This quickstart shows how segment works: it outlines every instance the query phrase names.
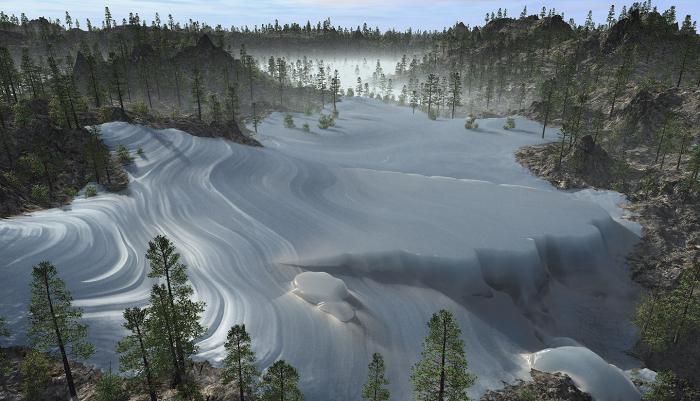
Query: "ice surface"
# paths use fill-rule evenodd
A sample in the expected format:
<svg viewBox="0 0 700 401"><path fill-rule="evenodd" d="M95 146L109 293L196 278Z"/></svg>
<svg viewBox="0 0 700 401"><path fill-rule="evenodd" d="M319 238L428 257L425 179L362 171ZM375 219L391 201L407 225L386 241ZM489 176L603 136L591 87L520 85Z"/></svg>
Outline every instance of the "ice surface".
<svg viewBox="0 0 700 401"><path fill-rule="evenodd" d="M571 346L566 346L552 349L546 349L533 354L528 357L532 367L538 370L548 372L562 372L568 374L582 391L588 392L596 399L602 401L638 401L641 395L634 385L622 370L608 363L600 357L585 347Z"/></svg>
<svg viewBox="0 0 700 401"><path fill-rule="evenodd" d="M529 364L520 356L556 346L580 344L625 370L639 366L624 353L635 341L635 330L628 321L637 293L624 268L624 257L639 237L616 221L618 215L579 195L554 190L548 183L533 176L517 163L512 153L520 146L540 143L541 125L516 117L516 130L502 131L503 119L480 120L478 131L465 130L461 119L430 121L421 113L363 98L342 102L336 127L323 131L316 127L317 116L294 115L298 127L308 121L313 132L283 128L283 114L273 113L259 128L263 148L251 148L216 139L195 137L175 130L156 130L120 123L105 124L101 130L108 145L145 150L127 169L132 182L125 192L81 199L66 207L0 221L0 279L5 284L0 295L0 313L8 316L16 344L24 341L31 266L47 258L55 263L85 314L97 352L93 360L105 366L116 361L113 344L122 336L121 313L125 307L145 304L151 284L144 255L147 240L163 232L174 241L187 265L198 298L207 303L203 323L210 329L199 344L199 357L220 360L229 326L243 322L251 333L262 369L281 357L298 367L307 399L358 399L372 352L383 352L394 398L410 399L409 367L418 359L429 317L440 308L452 309L461 325L471 370L480 377L470 394L476 396L507 381L529 377ZM312 298L302 298L293 292L296 286ZM317 275L303 276L303 272L325 272L329 276ZM554 139L556 132L548 129L546 140Z"/></svg>

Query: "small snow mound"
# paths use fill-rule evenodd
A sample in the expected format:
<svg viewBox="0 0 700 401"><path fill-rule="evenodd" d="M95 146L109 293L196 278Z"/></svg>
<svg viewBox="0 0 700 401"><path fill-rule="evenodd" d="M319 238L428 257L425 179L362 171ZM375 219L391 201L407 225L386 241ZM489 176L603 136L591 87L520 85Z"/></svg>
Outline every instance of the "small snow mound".
<svg viewBox="0 0 700 401"><path fill-rule="evenodd" d="M580 390L588 393L595 399L599 401L639 401L641 397L640 393L622 370L613 365L609 364L599 356L587 348L579 346L564 346L562 347L545 349L529 355L527 358L531 368L550 373L561 372L570 376Z"/></svg>
<svg viewBox="0 0 700 401"><path fill-rule="evenodd" d="M297 275L293 282L295 288L293 292L300 297L308 302L317 306L320 310L333 316L343 323L353 319L355 315L355 311L349 303L345 301L350 295L347 287L344 281L325 272L304 272Z"/></svg>

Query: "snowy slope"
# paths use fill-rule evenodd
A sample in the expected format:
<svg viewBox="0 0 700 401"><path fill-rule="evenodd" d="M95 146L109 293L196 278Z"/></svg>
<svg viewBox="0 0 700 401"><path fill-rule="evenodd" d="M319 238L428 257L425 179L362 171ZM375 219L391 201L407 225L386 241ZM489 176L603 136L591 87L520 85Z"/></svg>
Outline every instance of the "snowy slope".
<svg viewBox="0 0 700 401"><path fill-rule="evenodd" d="M503 119L481 120L479 131L466 131L461 120L429 121L423 114L369 100L355 98L339 105L341 116L333 130L316 129L316 117L295 116L298 128L307 120L313 132L282 128L282 114L273 114L259 128L264 148L253 148L170 130L158 131L117 122L103 125L103 136L112 147L121 142L131 149L141 146L146 154L128 168L132 181L126 192L77 200L68 208L0 221L0 279L5 284L0 296L0 312L10 318L13 331L24 330L31 265L46 259L54 262L88 317L92 339L98 344L97 363L115 360L112 350L119 336L122 308L145 302L150 285L143 253L148 240L161 232L173 239L189 266L197 296L208 304L204 324L211 329L199 344L202 358L221 359L226 332L232 324L244 322L252 335L262 368L282 357L299 368L308 399L357 399L371 353L384 353L395 399L410 399L409 370L419 355L429 316L442 307L455 312L461 324L471 369L480 377L472 395L527 375L535 352L548 348L582 345L624 369L635 365L623 352L634 342L635 331L627 320L637 292L625 274L623 258L638 236L617 222L619 211L605 203L613 216L595 201L610 202L610 194L583 196L556 191L517 164L512 154L517 147L540 142L540 125L517 118L517 130L502 131ZM576 358L563 358L558 364L576 364Z"/></svg>

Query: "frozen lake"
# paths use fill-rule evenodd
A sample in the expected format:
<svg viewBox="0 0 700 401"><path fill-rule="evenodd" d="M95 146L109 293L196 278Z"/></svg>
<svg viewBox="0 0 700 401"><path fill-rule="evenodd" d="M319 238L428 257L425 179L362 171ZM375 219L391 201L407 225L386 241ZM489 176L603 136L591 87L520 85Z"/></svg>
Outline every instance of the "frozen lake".
<svg viewBox="0 0 700 401"><path fill-rule="evenodd" d="M541 125L518 117L515 130L503 131L504 119L480 120L478 131L464 130L463 119L431 121L421 113L367 99L352 99L339 104L340 116L335 127L324 131L316 126L317 116L295 115L296 129L283 128L283 114L271 114L258 129L264 148L247 147L215 139L194 137L175 130L160 131L114 122L101 127L109 146L142 147L146 155L127 168L132 180L125 192L77 200L68 207L0 221L0 313L7 316L17 344L24 340L31 265L51 259L86 315L91 337L98 347L94 362L116 361L113 348L121 335L121 313L125 307L145 303L151 286L144 255L147 241L161 232L173 239L188 266L197 297L207 303L204 324L210 329L199 345L201 358L221 359L227 330L234 324L244 322L252 336L262 369L281 357L298 368L308 400L339 399L358 400L372 352L384 353L393 399L410 399L409 369L419 356L429 317L442 307L454 311L461 325L470 368L479 378L471 394L475 396L517 378L527 378L530 367L566 371L597 398L638 399L638 394L611 363L626 369L637 365L623 353L635 342L635 329L628 321L637 293L625 270L624 256L638 239L634 225L620 223L619 194L595 191L574 194L558 191L520 166L512 154L517 148L557 138L555 129L540 140ZM305 121L311 126L311 134L299 129Z"/></svg>

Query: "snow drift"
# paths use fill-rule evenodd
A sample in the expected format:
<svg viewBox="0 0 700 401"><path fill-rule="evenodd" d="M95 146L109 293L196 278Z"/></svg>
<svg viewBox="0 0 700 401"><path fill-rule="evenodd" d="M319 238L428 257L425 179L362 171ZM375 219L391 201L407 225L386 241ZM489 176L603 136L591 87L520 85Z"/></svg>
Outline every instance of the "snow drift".
<svg viewBox="0 0 700 401"><path fill-rule="evenodd" d="M298 127L308 121L313 132L283 128L283 115L273 114L259 128L263 148L246 147L216 139L194 137L175 130L159 131L123 123L104 124L101 128L106 142L145 150L128 169L132 183L125 192L77 200L66 208L0 221L0 279L5 285L0 297L1 313L9 317L14 334L25 331L31 265L46 259L53 261L86 314L98 364L116 360L113 347L121 335L121 312L126 306L144 304L151 286L144 254L147 241L161 232L173 239L188 266L197 297L208 304L203 322L210 329L199 344L201 358L221 359L227 329L243 321L252 334L262 368L282 357L300 369L303 389L309 399L358 399L372 352L384 353L392 392L396 399L410 398L409 370L418 357L430 315L443 307L454 311L461 325L471 370L479 376L472 395L528 375L530 364L523 356L563 344L578 344L623 369L636 366L623 352L633 344L636 332L627 320L637 293L624 270L624 256L638 237L619 222L619 211L610 205L609 193L577 195L557 191L519 166L512 155L517 147L541 142L539 125L518 117L515 130L504 131L502 118L479 121L480 129L468 132L460 120L429 121L423 114L369 100L355 99L342 102L336 127L326 130L315 129L317 117L295 116ZM605 394L605 380L588 380L585 387L595 394ZM566 369L574 373L579 358L567 358ZM593 369L601 365L582 358L580 367ZM631 391L623 399L639 398Z"/></svg>

